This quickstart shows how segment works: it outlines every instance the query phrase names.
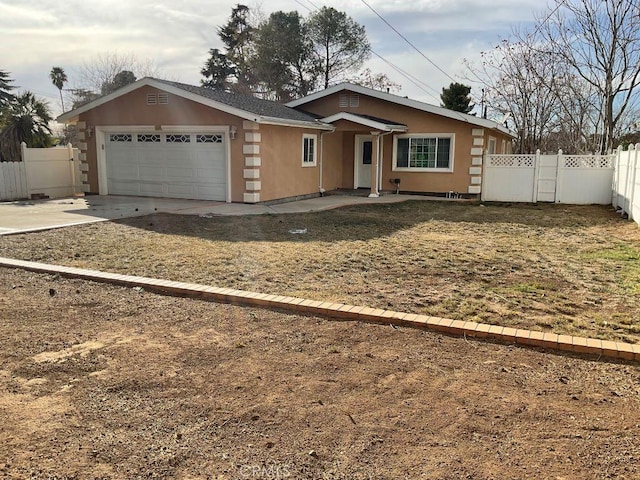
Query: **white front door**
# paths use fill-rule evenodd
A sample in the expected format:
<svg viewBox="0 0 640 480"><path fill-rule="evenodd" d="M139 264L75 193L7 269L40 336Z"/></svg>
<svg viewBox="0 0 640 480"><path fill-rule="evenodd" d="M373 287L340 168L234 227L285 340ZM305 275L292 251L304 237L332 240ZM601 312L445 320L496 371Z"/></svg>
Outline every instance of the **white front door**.
<svg viewBox="0 0 640 480"><path fill-rule="evenodd" d="M357 135L356 138L356 151L355 162L356 166L355 171L355 188L371 188L371 175L372 153L372 136Z"/></svg>

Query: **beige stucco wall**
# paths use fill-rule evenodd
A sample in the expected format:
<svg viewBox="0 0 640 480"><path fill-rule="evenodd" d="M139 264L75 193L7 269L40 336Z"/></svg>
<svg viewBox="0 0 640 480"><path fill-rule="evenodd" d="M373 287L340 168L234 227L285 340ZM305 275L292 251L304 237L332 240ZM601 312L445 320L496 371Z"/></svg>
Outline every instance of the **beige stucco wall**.
<svg viewBox="0 0 640 480"><path fill-rule="evenodd" d="M169 101L167 105L147 105L146 100L148 93L158 93L156 88L145 86L115 99L80 115L79 120L94 128L104 126L147 126L174 125L193 126L197 125L210 126L235 126L238 132L238 139L230 141L231 161L231 182L232 202L242 202L244 190L243 169L244 159L242 151L242 128L243 120L237 117L197 103L179 96L169 94ZM89 168L87 174L90 192L98 193L98 174L96 148L96 135L85 139L86 147L86 158Z"/></svg>
<svg viewBox="0 0 640 480"><path fill-rule="evenodd" d="M260 125L259 130L261 134L260 154L262 161L260 169L260 178L261 182L260 201L267 201L319 192L319 165L302 167L302 143L303 133L317 135L316 148L320 141L320 132L316 130L270 125Z"/></svg>
<svg viewBox="0 0 640 480"><path fill-rule="evenodd" d="M354 188L355 134L370 134L371 128L345 121L336 122L336 132L323 134L320 130L252 123L170 93L168 105L146 105L147 93L157 93L156 88L145 86L80 115L79 120L92 128L112 126L158 126L163 125L236 127L237 139L230 140L231 168L231 199L235 202L267 201L318 193L320 188L320 168L322 168L322 187L327 191L339 188ZM360 95L359 107L338 107L339 93L304 105L302 109L325 116L344 111L371 115L407 125L410 133L442 134L454 134L453 172L409 172L393 171L393 134L383 138L382 179L382 190L392 190L396 187L389 180L400 177L402 190L420 192L441 192L454 191L466 193L474 175L474 182L479 180L477 152L472 154L472 149L477 150L479 141L485 149L490 135L496 138L499 153L503 139L511 140L501 132L484 129L479 134L477 126L462 121L446 118L407 107ZM98 194L97 147L95 134L84 140L89 190ZM304 133L317 135L318 164L312 167L302 167L302 139ZM248 153L248 148L259 153Z"/></svg>
<svg viewBox="0 0 640 480"><path fill-rule="evenodd" d="M346 92L340 92L303 105L299 108L325 117L342 111L374 116L408 126L407 133L442 134L454 134L453 172L414 172L393 170L393 134L383 138L382 190L392 190L396 187L389 181L399 177L401 190L420 192L443 192L454 191L466 194L476 173L472 174L478 166L472 164L472 148L477 148L473 138L473 131L482 128L462 120L451 119L359 94L359 107L339 107L339 95ZM372 129L341 121L336 123L337 129L344 130L342 155L343 169L342 188L353 188L354 152L354 134L369 133ZM509 137L498 131L483 129L484 145L480 148L486 148L489 135L496 137L499 149L503 139L510 141Z"/></svg>

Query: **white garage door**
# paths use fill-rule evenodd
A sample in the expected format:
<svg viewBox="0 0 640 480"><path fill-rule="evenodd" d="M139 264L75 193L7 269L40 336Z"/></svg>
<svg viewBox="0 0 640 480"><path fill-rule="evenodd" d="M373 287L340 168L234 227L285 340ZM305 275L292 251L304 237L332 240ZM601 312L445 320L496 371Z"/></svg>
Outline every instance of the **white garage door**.
<svg viewBox="0 0 640 480"><path fill-rule="evenodd" d="M225 139L224 133L161 133L106 133L106 157L108 190L109 194L215 200L225 201L227 185Z"/></svg>

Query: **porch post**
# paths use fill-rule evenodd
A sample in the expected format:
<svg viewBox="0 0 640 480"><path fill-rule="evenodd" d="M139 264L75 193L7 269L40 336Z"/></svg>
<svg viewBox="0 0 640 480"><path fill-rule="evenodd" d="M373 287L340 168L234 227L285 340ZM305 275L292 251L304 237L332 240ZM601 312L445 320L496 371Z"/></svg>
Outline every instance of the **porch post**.
<svg viewBox="0 0 640 480"><path fill-rule="evenodd" d="M379 160L378 156L379 154L380 132L376 131L371 131L372 141L372 150L371 173L371 189L369 197L375 198L379 197L378 183L379 173Z"/></svg>

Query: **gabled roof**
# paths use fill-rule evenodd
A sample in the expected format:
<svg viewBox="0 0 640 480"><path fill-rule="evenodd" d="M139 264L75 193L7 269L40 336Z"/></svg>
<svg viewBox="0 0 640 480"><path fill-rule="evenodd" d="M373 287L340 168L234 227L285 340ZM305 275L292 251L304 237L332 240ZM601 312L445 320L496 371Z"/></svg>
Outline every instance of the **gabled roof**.
<svg viewBox="0 0 640 480"><path fill-rule="evenodd" d="M475 126L496 130L513 137L515 136L505 127L496 122L429 104L397 95L368 88L358 85L344 82L339 84L287 103L286 105L293 108L299 107L314 101L342 91L347 91L364 95L434 114L468 123Z"/></svg>
<svg viewBox="0 0 640 480"><path fill-rule="evenodd" d="M257 123L295 126L329 130L333 128L319 121L312 115L269 100L264 100L250 95L233 93L148 77L144 78L88 103L78 108L60 115L57 120L63 122L75 120L81 114L144 86L150 86L236 116Z"/></svg>
<svg viewBox="0 0 640 480"><path fill-rule="evenodd" d="M333 123L340 120L345 120L377 130L388 132L407 132L407 126L398 122L384 119L368 115L349 113L351 112L340 112L328 117L322 118L320 120L325 123Z"/></svg>

